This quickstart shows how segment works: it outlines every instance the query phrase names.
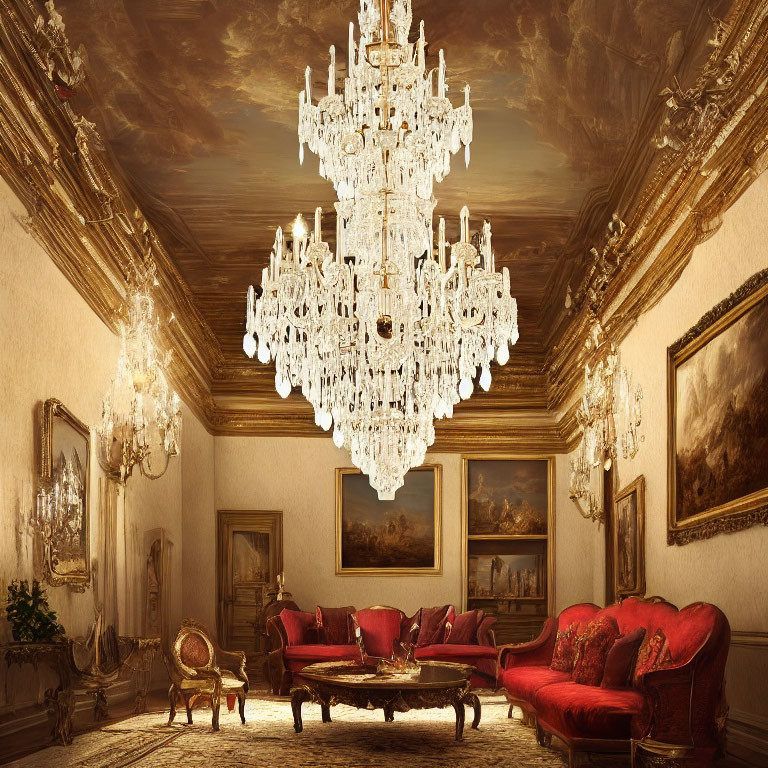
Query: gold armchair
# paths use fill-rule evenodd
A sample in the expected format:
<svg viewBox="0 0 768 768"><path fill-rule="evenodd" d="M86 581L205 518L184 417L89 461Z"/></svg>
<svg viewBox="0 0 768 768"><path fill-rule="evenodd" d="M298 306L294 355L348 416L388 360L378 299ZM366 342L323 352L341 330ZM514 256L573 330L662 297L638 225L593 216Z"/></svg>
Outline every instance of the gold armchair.
<svg viewBox="0 0 768 768"><path fill-rule="evenodd" d="M230 652L222 650L204 626L190 619L184 619L171 648L163 648L163 655L171 681L169 692L170 711L169 724L175 719L177 695L181 695L185 703L188 723L192 723L192 699L202 694L211 698L213 731L219 731L219 712L222 695L232 694L237 696L241 721L245 723L244 709L249 683L245 669L246 657L242 651Z"/></svg>

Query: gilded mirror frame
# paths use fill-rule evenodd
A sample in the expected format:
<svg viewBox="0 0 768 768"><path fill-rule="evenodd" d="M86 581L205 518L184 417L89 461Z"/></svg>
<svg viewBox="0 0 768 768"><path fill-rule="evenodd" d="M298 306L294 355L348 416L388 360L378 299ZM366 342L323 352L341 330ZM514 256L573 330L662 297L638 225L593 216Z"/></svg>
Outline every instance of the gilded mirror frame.
<svg viewBox="0 0 768 768"><path fill-rule="evenodd" d="M82 564L72 570L64 571L60 570L60 561L55 546L42 542L42 562L44 578L49 585L54 586L69 585L77 591L84 591L90 584L91 575L90 560L90 517L89 513L90 493L91 451L90 428L80 420L60 401L51 397L43 403L41 425L40 477L43 482L48 482L52 479L54 467L54 421L58 419L78 433L85 440L85 472L82 529L83 533Z"/></svg>

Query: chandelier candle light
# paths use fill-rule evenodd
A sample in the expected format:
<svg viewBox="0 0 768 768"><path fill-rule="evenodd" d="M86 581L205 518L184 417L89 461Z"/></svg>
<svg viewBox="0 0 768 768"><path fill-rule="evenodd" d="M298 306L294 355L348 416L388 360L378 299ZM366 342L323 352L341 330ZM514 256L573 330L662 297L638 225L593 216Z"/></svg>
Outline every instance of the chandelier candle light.
<svg viewBox="0 0 768 768"><path fill-rule="evenodd" d="M136 464L147 478L156 479L163 475L171 457L179 453L181 422L180 399L169 386L162 368L168 365L170 352L163 361L159 359L155 338L159 322L155 314L150 288L154 274L153 270L139 285L128 292L128 321L121 324L121 344L115 376L103 401L102 422L99 431L99 459L105 471L125 482Z"/></svg>
<svg viewBox="0 0 768 768"><path fill-rule="evenodd" d="M439 219L436 250L433 246L433 182L440 182L450 172L450 156L464 146L467 164L473 124L467 85L462 106L454 107L447 97L445 58L441 49L437 69L427 69L423 21L415 44L407 41L412 21L411 0L361 0L358 43L350 22L348 68L341 92L337 92L335 50L331 47L327 94L313 102L310 68L306 68L306 86L299 96L300 162L306 145L319 156L319 174L331 181L337 194L335 254L322 239L321 208L315 210L314 230L310 235L301 215L295 220L290 249L278 228L268 267L263 270L260 289L248 288L244 351L264 363L275 360L275 389L284 398L297 386L314 408L316 424L333 432L334 443L349 450L353 463L365 473L381 499L393 499L409 468L421 465L435 437L434 418L452 417L454 405L472 395L476 375L483 390L490 388L492 359L503 365L518 338L516 301L511 297L509 271L496 272L489 222L484 222L477 249L471 242L469 211L465 206L460 213L461 235L458 243L447 243L444 219Z"/></svg>

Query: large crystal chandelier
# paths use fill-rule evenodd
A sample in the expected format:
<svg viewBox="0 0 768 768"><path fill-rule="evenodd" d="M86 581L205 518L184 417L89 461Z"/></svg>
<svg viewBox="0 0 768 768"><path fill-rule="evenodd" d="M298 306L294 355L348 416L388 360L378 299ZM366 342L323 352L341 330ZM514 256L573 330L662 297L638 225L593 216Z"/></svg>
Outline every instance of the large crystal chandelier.
<svg viewBox="0 0 768 768"><path fill-rule="evenodd" d="M322 239L321 209L317 208L311 236L300 216L294 225L290 247L279 228L267 268L262 271L261 288L248 290L244 351L264 363L274 359L276 391L284 398L297 386L314 407L317 425L332 431L335 445L347 448L355 465L367 474L380 499L392 499L409 468L420 465L435 437L433 419L452 416L454 404L471 396L477 371L482 389L490 388L492 358L504 365L518 336L516 301L511 297L508 269L496 272L488 221L472 244L468 208L461 209L461 237L457 243L447 244L444 219L439 219L436 250L433 246L433 186L450 172L450 157L464 145L467 164L473 125L467 85L462 106L454 108L447 96L445 60L441 49L438 68L428 69L423 21L417 43L407 41L412 21L411 0L361 0L358 43L350 23L347 73L341 92L337 91L335 53L331 46L327 94L313 101L310 68L306 69L306 87L299 97L300 160L306 145L319 156L319 173L332 182L337 193L335 254Z"/></svg>
<svg viewBox="0 0 768 768"><path fill-rule="evenodd" d="M178 455L180 448L181 414L179 397L169 386L162 368L168 365L170 353L161 359L155 340L159 323L155 313L151 289L155 271L151 271L129 290L127 305L127 320L121 324L121 343L116 373L104 398L102 420L99 430L99 459L104 469L123 482L130 476L134 466L139 465L141 472L150 479L159 478L166 471L170 457Z"/></svg>

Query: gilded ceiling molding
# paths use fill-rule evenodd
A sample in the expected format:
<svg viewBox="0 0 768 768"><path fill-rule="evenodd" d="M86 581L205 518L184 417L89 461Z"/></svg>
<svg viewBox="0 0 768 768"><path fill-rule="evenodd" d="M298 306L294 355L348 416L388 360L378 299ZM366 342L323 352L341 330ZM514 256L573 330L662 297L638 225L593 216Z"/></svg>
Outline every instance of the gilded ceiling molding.
<svg viewBox="0 0 768 768"><path fill-rule="evenodd" d="M189 292L173 262L126 191L120 187L105 157L104 148L95 125L73 111L69 101L85 83L84 51L70 49L62 18L51 1L43 6L31 0L0 0L0 144L0 173L28 210L25 225L96 313L113 331L117 329L129 273L144 272L152 260L157 266L158 283L155 297L165 316L176 320L167 326L161 343L175 351L168 376L183 399L207 426L216 407L210 395L210 370L222 360L218 342L189 298Z"/></svg>
<svg viewBox="0 0 768 768"><path fill-rule="evenodd" d="M606 246L613 238L616 245L615 260L623 262L621 269L610 270L612 249L594 252L596 268L587 272L587 282L580 287L577 296L582 301L548 354L550 408L559 408L576 398L580 385L580 348L589 326L589 315L599 314L607 331L619 344L642 314L655 305L675 283L690 260L694 247L715 233L725 212L768 165L768 138L765 125L768 75L768 4L755 0L742 2L726 22L715 20L711 56L692 87L684 90L675 82L659 94L665 105L653 142L660 156L654 174L639 197L639 201L618 238L610 232Z"/></svg>
<svg viewBox="0 0 768 768"><path fill-rule="evenodd" d="M768 6L759 0L743 0L727 20L715 24L712 55L690 88L676 81L659 84L659 101L649 103L635 138L609 189L593 191L584 202L563 258L547 286L542 328L521 341L511 371L498 370L491 391L457 409L457 425L437 424L437 446L442 450L466 451L491 446L520 450L535 444L535 450L570 450L579 442L572 411L582 383L580 362L591 315L597 310L607 331L619 344L639 316L659 301L681 274L695 246L716 231L723 213L768 165L768 137L765 130L766 84L768 77ZM129 271L155 261L158 273L157 303L164 315L176 319L165 327L163 343L174 351L169 377L181 397L213 434L320 435L312 416L274 397L273 371L226 362L221 346L193 302L188 286L136 205L93 124L73 112L69 100L85 85L84 51L69 48L62 19L52 5L31 0L0 0L0 173L28 210L26 226L96 313L111 328L116 331ZM526 424L526 411L553 411L547 424ZM600 238L607 217L615 209L627 227L612 218L612 228ZM568 281L574 288L571 314L563 306ZM541 345L549 350L542 368Z"/></svg>

